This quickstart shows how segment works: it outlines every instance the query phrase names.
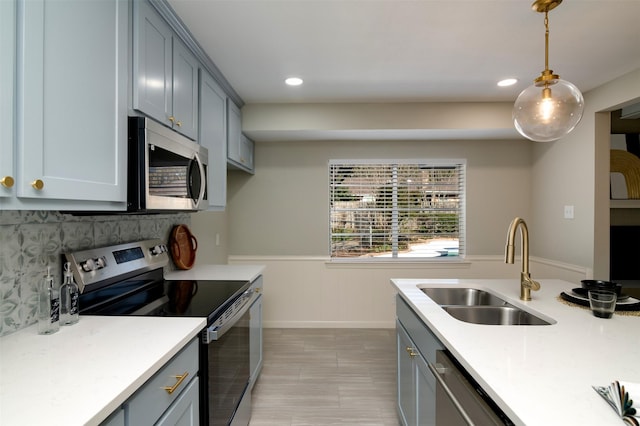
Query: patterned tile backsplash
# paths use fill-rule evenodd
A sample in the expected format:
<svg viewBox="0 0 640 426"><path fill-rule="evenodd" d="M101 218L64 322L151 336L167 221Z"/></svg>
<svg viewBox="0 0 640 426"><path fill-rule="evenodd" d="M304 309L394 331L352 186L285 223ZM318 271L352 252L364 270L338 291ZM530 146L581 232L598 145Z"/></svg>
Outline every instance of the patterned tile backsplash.
<svg viewBox="0 0 640 426"><path fill-rule="evenodd" d="M158 239L168 241L171 229L177 224L189 224L192 216L188 213L153 215L77 216L51 211L0 211L0 337L30 325L36 321L38 295L37 290L49 265L59 286L61 277L61 253L146 239Z"/></svg>

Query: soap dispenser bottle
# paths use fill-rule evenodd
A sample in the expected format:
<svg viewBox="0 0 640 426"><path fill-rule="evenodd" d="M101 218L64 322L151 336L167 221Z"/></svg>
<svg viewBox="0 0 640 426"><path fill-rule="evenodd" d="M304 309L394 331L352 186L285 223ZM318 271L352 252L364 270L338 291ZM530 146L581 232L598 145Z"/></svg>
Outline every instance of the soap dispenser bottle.
<svg viewBox="0 0 640 426"><path fill-rule="evenodd" d="M60 326L59 318L60 314L60 303L59 290L56 285L53 277L50 272L50 267L48 267L46 276L41 284L39 295L38 322L38 334L51 334L57 332Z"/></svg>
<svg viewBox="0 0 640 426"><path fill-rule="evenodd" d="M60 319L61 325L73 325L79 321L79 289L73 278L73 274L70 267L70 262L66 262L64 265L64 278L60 293L61 304L60 309Z"/></svg>

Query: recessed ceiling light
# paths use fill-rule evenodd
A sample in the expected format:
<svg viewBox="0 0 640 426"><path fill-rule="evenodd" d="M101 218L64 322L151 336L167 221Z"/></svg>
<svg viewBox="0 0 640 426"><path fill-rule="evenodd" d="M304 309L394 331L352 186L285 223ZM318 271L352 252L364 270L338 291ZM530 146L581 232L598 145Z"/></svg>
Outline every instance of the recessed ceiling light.
<svg viewBox="0 0 640 426"><path fill-rule="evenodd" d="M290 77L285 80L285 83L290 86L298 86L302 84L303 82L304 81L300 78L296 77Z"/></svg>
<svg viewBox="0 0 640 426"><path fill-rule="evenodd" d="M503 87L511 86L517 83L518 80L514 78L510 78L499 81L497 84L498 86Z"/></svg>

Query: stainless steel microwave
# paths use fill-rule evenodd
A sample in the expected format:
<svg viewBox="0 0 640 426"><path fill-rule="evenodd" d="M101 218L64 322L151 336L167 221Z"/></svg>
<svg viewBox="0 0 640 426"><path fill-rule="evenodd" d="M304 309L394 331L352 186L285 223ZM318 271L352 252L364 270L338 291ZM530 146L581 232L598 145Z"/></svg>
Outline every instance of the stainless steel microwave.
<svg viewBox="0 0 640 426"><path fill-rule="evenodd" d="M128 212L167 212L203 210L207 208L207 178L208 150L174 131L148 118L142 117L129 117L128 128L128 195L127 208Z"/></svg>

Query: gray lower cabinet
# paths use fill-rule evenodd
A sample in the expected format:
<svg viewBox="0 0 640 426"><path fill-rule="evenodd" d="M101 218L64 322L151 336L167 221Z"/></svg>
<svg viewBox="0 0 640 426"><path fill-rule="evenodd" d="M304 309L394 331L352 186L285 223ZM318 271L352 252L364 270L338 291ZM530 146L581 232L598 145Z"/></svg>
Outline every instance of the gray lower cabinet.
<svg viewBox="0 0 640 426"><path fill-rule="evenodd" d="M158 426L193 426L199 424L199 380L197 377L191 381L177 399L167 410L155 425Z"/></svg>
<svg viewBox="0 0 640 426"><path fill-rule="evenodd" d="M3 162L11 160L16 168L11 172L0 171L0 178L10 175L16 183L10 189L5 186L2 195L10 196L1 202L3 208L36 210L40 209L87 210L93 207L110 210L126 208L127 81L128 69L128 30L129 3L125 0L99 1L70 0L66 1L21 0L2 5L3 21L7 19L3 11L15 4L16 43L15 104L15 138L5 142L3 133L2 151ZM5 144L13 144L13 149L6 152L14 158L5 158ZM5 77L3 64L2 85L13 76ZM2 40L3 60L6 48ZM10 51L7 56L10 63L12 57Z"/></svg>
<svg viewBox="0 0 640 426"><path fill-rule="evenodd" d="M436 422L436 380L427 365L427 361L435 364L436 351L444 348L440 343L413 312L409 306L398 295L396 304L397 312L396 332L397 336L397 405L399 418L404 426L434 426Z"/></svg>
<svg viewBox="0 0 640 426"><path fill-rule="evenodd" d="M110 415L105 421L101 423L101 426L126 426L125 419L125 410L122 408L120 408Z"/></svg>
<svg viewBox="0 0 640 426"><path fill-rule="evenodd" d="M130 425L158 425L167 426L171 425L192 426L199 426L199 410L198 347L199 343L197 337L188 344L130 397L123 405L125 424ZM119 425L119 413L115 412L101 426L112 426Z"/></svg>
<svg viewBox="0 0 640 426"><path fill-rule="evenodd" d="M133 1L134 28L133 33L133 91L132 95L133 108L140 111L193 140L197 140L198 132L198 76L199 62L178 37L166 21L147 0Z"/></svg>
<svg viewBox="0 0 640 426"><path fill-rule="evenodd" d="M250 370L251 374L250 379L250 387L252 389L260 373L263 362L263 338L262 315L262 303L263 299L262 292L262 277L260 276L252 285L253 291L259 293L259 295L250 308Z"/></svg>
<svg viewBox="0 0 640 426"><path fill-rule="evenodd" d="M205 69L200 69L200 90L199 97L200 101L199 112L199 143L208 149L209 155L209 160L207 174L209 210L224 210L226 203L227 169L227 112L226 108L227 96L209 73Z"/></svg>

